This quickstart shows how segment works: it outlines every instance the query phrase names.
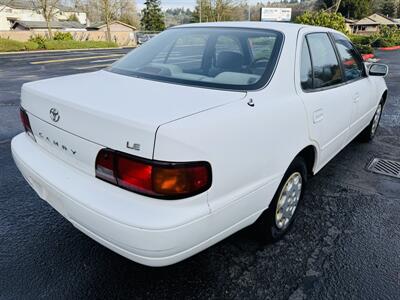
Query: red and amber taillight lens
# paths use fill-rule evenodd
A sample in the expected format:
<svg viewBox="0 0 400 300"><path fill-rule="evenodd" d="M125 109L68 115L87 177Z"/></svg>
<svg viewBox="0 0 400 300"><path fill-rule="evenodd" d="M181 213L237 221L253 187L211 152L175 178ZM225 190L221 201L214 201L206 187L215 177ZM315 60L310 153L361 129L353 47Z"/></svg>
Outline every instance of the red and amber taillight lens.
<svg viewBox="0 0 400 300"><path fill-rule="evenodd" d="M96 177L131 191L152 197L166 199L178 199L192 196L205 191L211 186L212 177L211 172L211 165L207 162L180 162L178 163L149 160L107 149L102 149L98 154L96 160Z"/></svg>
<svg viewBox="0 0 400 300"><path fill-rule="evenodd" d="M33 132L31 127L29 118L26 111L21 107L20 108L20 116L21 122L23 126L26 133L35 141L36 141L35 136L34 138Z"/></svg>

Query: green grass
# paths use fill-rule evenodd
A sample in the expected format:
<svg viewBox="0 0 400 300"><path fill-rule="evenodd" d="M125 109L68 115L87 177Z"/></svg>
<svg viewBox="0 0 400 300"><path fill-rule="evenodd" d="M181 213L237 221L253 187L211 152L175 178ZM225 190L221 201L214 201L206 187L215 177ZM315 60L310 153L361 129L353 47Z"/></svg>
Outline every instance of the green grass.
<svg viewBox="0 0 400 300"><path fill-rule="evenodd" d="M13 40L5 39L0 38L0 52L22 51L30 50L34 50L38 49L38 44L33 42L27 41L29 42L21 42Z"/></svg>
<svg viewBox="0 0 400 300"><path fill-rule="evenodd" d="M44 43L45 47L45 49L50 50L54 50L75 49L96 48L110 48L117 47L117 44L112 42L111 43L104 41L63 41L49 40Z"/></svg>
<svg viewBox="0 0 400 300"><path fill-rule="evenodd" d="M117 44L112 42L111 43L104 41L68 41L46 40L44 43L44 47L39 47L39 44L33 41L21 42L13 40L0 38L0 52L28 51L37 50L40 48L46 50L60 50L75 49L98 48L110 48L117 47Z"/></svg>

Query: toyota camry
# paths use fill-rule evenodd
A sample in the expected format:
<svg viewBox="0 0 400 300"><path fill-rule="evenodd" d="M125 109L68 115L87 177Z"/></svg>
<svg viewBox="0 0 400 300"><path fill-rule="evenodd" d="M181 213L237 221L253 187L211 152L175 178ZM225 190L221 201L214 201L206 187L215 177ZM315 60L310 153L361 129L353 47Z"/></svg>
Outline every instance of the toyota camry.
<svg viewBox="0 0 400 300"><path fill-rule="evenodd" d="M387 93L384 77L388 71L387 65L365 63L356 48L342 33L326 28L284 23L254 22L229 22L182 25L166 30L105 69L95 72L48 79L24 84L22 88L20 116L25 131L12 139L12 153L18 168L35 192L77 228L106 247L138 263L153 266L169 265L189 257L247 226L253 225L262 241L275 241L289 230L300 207L308 177L315 174L355 137L367 142L375 137Z"/></svg>

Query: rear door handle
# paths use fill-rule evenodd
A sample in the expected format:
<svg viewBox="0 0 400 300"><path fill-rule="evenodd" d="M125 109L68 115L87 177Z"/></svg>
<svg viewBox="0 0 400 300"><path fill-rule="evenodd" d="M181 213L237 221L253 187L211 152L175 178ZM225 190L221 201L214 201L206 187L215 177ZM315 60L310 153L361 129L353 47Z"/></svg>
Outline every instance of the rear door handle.
<svg viewBox="0 0 400 300"><path fill-rule="evenodd" d="M359 93L355 93L353 97L353 102L355 103L359 102L360 98L360 97Z"/></svg>
<svg viewBox="0 0 400 300"><path fill-rule="evenodd" d="M321 109L317 109L319 110L314 111L313 116L313 122L314 124L317 123L321 122L324 118L323 110Z"/></svg>

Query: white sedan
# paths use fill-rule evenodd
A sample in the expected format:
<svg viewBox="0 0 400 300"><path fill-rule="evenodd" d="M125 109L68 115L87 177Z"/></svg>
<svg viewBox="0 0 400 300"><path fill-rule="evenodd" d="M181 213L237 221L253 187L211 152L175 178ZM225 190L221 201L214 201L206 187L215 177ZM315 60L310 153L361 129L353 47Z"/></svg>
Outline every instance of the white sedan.
<svg viewBox="0 0 400 300"><path fill-rule="evenodd" d="M127 55L107 69L96 72L49 79L23 84L21 100L21 119L26 131L12 139L12 151L15 162L26 180L38 194L82 232L114 251L136 262L151 266L162 266L176 263L197 253L241 229L254 223L262 240L277 240L288 230L293 221L303 196L307 178L315 174L344 147L357 136L366 141L372 140L376 132L387 93L384 77L387 73L387 66L380 64L366 65L357 51L344 35L331 29L283 23L234 22L184 25L167 30Z"/></svg>

